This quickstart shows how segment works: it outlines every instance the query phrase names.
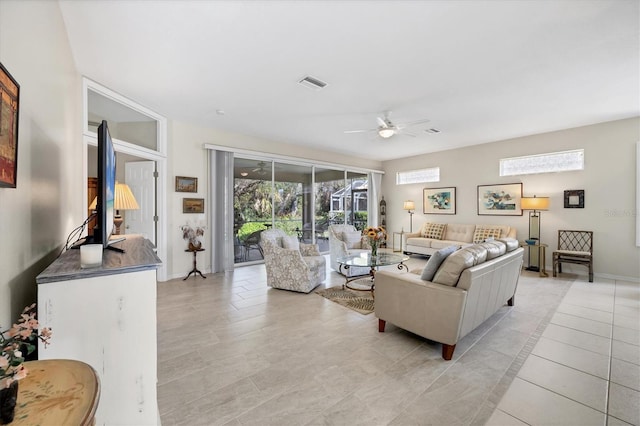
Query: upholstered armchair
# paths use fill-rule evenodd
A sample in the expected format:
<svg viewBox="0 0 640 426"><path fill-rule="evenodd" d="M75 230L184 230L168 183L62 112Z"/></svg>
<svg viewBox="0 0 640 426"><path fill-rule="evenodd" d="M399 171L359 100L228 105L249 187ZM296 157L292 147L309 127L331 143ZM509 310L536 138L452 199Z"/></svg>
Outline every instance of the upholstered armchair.
<svg viewBox="0 0 640 426"><path fill-rule="evenodd" d="M317 245L300 243L296 236L290 236L280 229L271 229L261 232L261 243L267 275L267 285L275 288L307 293L311 291L326 279L326 260L319 252Z"/></svg>
<svg viewBox="0 0 640 426"><path fill-rule="evenodd" d="M370 271L370 267L350 267L349 269L340 271L340 266L337 260L340 257L372 251L366 238L362 237L361 232L356 229L354 225L339 224L341 225L329 225L329 232L330 258L330 265L332 269L348 277L363 275L367 275Z"/></svg>

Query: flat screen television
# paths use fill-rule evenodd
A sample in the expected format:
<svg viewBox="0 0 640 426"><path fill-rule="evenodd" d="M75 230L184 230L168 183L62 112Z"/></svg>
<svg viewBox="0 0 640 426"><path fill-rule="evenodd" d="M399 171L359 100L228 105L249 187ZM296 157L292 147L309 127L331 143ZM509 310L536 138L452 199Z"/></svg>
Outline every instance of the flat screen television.
<svg viewBox="0 0 640 426"><path fill-rule="evenodd" d="M115 152L108 128L107 122L104 119L99 126L97 131L98 141L98 159L97 170L98 174L97 185L97 203L96 207L97 217L97 224L94 230L93 243L101 244L106 248L109 244L109 240L113 231L114 221L115 184L116 176L116 157Z"/></svg>

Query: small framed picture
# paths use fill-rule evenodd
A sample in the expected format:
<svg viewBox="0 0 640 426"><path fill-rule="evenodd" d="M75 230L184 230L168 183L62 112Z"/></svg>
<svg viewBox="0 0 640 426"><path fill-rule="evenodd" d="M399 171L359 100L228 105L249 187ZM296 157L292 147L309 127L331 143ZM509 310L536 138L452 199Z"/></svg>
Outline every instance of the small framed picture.
<svg viewBox="0 0 640 426"><path fill-rule="evenodd" d="M204 213L204 198L183 198L183 213Z"/></svg>
<svg viewBox="0 0 640 426"><path fill-rule="evenodd" d="M443 188L424 188L423 193L423 210L424 214L449 214L453 215L456 214L456 187L445 187Z"/></svg>
<svg viewBox="0 0 640 426"><path fill-rule="evenodd" d="M522 183L509 184L478 185L478 215L493 215L522 216L521 202L522 194Z"/></svg>
<svg viewBox="0 0 640 426"><path fill-rule="evenodd" d="M16 188L18 159L18 127L20 99L20 86L0 62L0 188Z"/></svg>
<svg viewBox="0 0 640 426"><path fill-rule="evenodd" d="M584 208L584 190L564 190L564 208Z"/></svg>
<svg viewBox="0 0 640 426"><path fill-rule="evenodd" d="M175 192L186 192L195 193L197 192L198 180L196 177L192 177L176 176L175 187Z"/></svg>

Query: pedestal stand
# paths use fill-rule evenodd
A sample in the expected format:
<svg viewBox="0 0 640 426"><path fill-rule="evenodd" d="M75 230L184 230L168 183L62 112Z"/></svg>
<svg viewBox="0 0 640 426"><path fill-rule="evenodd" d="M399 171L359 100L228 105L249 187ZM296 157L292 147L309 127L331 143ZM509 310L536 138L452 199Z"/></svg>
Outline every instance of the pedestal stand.
<svg viewBox="0 0 640 426"><path fill-rule="evenodd" d="M187 252L193 252L193 268L189 273L183 280L187 280L190 276L192 274L196 275L199 274L203 279L206 278L197 268L197 252L203 251L206 249L201 248L199 249L188 249L184 251Z"/></svg>

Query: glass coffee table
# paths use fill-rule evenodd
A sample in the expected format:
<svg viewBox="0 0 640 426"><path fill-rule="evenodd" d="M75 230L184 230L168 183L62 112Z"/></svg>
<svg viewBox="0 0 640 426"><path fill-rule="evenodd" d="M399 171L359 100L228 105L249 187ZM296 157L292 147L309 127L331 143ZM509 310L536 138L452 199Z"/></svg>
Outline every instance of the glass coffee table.
<svg viewBox="0 0 640 426"><path fill-rule="evenodd" d="M336 259L339 264L339 272L345 276L345 282L342 287L360 291L371 291L373 294L375 283L375 273L378 267L385 266L396 265L399 270L410 270L404 263L409 260L409 256L399 254L384 252L378 252L377 256L373 257L370 253L362 253L340 257ZM369 267L369 273L350 277L345 275L351 267ZM357 280L360 287L349 286L349 284Z"/></svg>

